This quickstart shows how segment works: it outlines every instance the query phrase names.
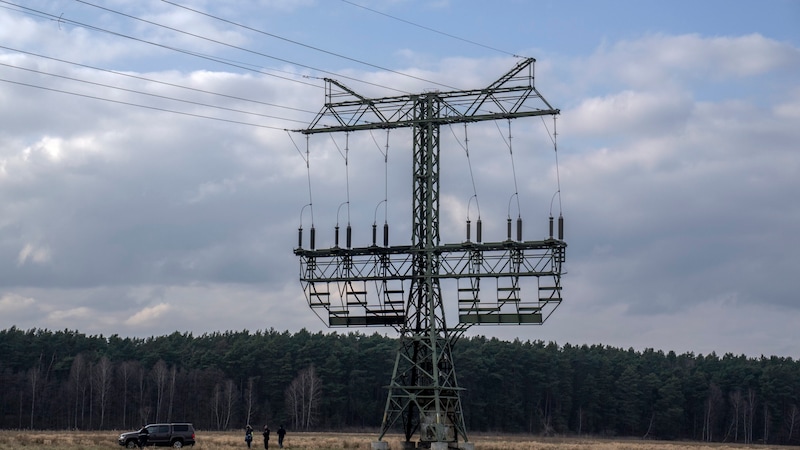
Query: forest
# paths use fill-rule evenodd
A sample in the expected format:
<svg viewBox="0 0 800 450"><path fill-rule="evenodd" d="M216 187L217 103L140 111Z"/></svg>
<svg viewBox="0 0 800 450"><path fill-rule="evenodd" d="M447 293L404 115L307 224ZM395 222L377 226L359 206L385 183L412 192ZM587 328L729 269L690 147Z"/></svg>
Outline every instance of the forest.
<svg viewBox="0 0 800 450"><path fill-rule="evenodd" d="M180 333L147 338L88 335L76 331L24 330L13 327L0 332L0 429L29 429L123 430L159 421L190 421L200 430L229 430L267 423L274 429L282 423L291 430L377 430L380 426L398 340L380 334L259 331L231 331L202 334ZM507 341L478 336L460 338L453 352L460 387L466 388L461 401L469 432L597 436L800 445L800 364L788 357L678 354L651 349L640 351L597 345L572 346L540 341Z"/></svg>

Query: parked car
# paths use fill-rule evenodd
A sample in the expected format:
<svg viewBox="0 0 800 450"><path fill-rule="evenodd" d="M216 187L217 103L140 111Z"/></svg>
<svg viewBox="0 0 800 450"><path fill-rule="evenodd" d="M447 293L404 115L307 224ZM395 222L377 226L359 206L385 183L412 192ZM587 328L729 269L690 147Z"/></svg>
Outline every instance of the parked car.
<svg viewBox="0 0 800 450"><path fill-rule="evenodd" d="M180 448L187 445L192 446L195 444L195 431L191 423L163 423L161 424L150 424L145 426L148 432L147 446L170 446L176 448ZM134 431L120 434L118 441L119 445L129 448L134 448L138 447L139 431Z"/></svg>

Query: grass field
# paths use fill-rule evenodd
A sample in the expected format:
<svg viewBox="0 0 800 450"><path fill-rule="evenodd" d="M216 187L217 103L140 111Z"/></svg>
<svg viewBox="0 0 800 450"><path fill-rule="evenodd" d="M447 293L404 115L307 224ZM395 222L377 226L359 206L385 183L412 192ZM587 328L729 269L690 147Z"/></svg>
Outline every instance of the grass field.
<svg viewBox="0 0 800 450"><path fill-rule="evenodd" d="M473 435L470 440L475 444L475 450L659 450L676 450L680 449L701 450L764 449L796 449L800 447L783 447L760 445L712 444L702 443L629 440L614 440L583 438L546 438L521 436ZM121 449L116 440L117 432L42 431L22 431L0 430L0 450L21 449L33 450L42 449L77 450ZM286 438L284 448L288 450L334 450L353 449L370 450L371 444L376 438L376 434L338 433L289 433ZM224 432L201 432L197 432L195 449L212 450L223 449L247 449L242 433ZM402 438L398 436L391 436L385 439L393 450L400 450ZM252 446L254 450L263 449L263 442L257 433ZM270 450L277 449L277 441L274 437L270 442Z"/></svg>

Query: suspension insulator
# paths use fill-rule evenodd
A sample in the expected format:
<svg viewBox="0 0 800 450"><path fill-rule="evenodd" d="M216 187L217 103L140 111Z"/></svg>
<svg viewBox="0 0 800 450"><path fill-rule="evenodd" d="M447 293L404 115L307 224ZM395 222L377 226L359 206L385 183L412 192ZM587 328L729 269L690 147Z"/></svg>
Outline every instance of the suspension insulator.
<svg viewBox="0 0 800 450"><path fill-rule="evenodd" d="M507 240L509 240L509 242L512 238L512 219L508 218L507 221Z"/></svg>
<svg viewBox="0 0 800 450"><path fill-rule="evenodd" d="M479 218L476 225L476 238L478 243L482 242L482 222Z"/></svg>
<svg viewBox="0 0 800 450"><path fill-rule="evenodd" d="M522 241L522 221L521 217L518 217L517 222L517 241Z"/></svg>
<svg viewBox="0 0 800 450"><path fill-rule="evenodd" d="M376 246L377 231L377 226L378 225L374 224L372 226L372 245L375 246Z"/></svg>
<svg viewBox="0 0 800 450"><path fill-rule="evenodd" d="M469 242L471 237L471 222L472 221L468 220L466 222L466 241Z"/></svg>
<svg viewBox="0 0 800 450"><path fill-rule="evenodd" d="M549 238L552 239L553 239L554 235L554 219L551 215L549 218Z"/></svg>
<svg viewBox="0 0 800 450"><path fill-rule="evenodd" d="M350 225L348 225L346 229L346 248L351 248L352 240L352 230Z"/></svg>
<svg viewBox="0 0 800 450"><path fill-rule="evenodd" d="M302 248L302 232L303 230L301 226L298 230L298 248Z"/></svg>
<svg viewBox="0 0 800 450"><path fill-rule="evenodd" d="M310 230L310 249L313 250L315 249L315 227L312 226Z"/></svg>
<svg viewBox="0 0 800 450"><path fill-rule="evenodd" d="M383 243L384 247L388 247L389 243L389 228L388 223L385 223L383 229Z"/></svg>
<svg viewBox="0 0 800 450"><path fill-rule="evenodd" d="M339 228L341 228L337 225L336 227L335 225L335 247L339 247Z"/></svg>
<svg viewBox="0 0 800 450"><path fill-rule="evenodd" d="M558 221L558 239L563 241L564 237L564 221L563 216L560 215Z"/></svg>

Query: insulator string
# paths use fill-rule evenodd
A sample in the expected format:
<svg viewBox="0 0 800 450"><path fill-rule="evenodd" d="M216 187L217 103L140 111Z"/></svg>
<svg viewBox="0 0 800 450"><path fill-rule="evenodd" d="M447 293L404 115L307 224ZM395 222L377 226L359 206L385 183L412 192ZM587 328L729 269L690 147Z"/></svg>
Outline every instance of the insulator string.
<svg viewBox="0 0 800 450"><path fill-rule="evenodd" d="M553 133L551 134L549 129L543 117L541 117L542 122L550 138L553 145L554 150L556 171L557 183L557 190L553 197L555 199L557 195L559 207L559 215L563 214L562 203L560 181L560 172L558 156L557 137L558 136L557 129L557 117L553 115ZM552 199L551 201L551 217L552 215Z"/></svg>
<svg viewBox="0 0 800 450"><path fill-rule="evenodd" d="M302 215L305 208L307 205L310 209L311 219L311 226L313 229L314 223L313 208L312 193L312 189L310 171L310 159L309 140L310 136L306 134L306 147L305 156L292 137L291 133L287 129L287 134L296 149L306 164L307 172L307 178L309 202L301 209L301 213L300 224L302 228Z"/></svg>
<svg viewBox="0 0 800 450"><path fill-rule="evenodd" d="M465 153L467 159L470 176L471 181L473 189L473 195L470 199L470 204L473 197L475 198L476 206L478 213L478 220L481 217L480 212L479 202L478 201L476 185L472 167L471 162L469 151L469 142L467 130L467 125L468 124L464 123L464 144L462 144L458 137L455 133L452 126L450 126L451 133L452 133L457 143L461 146ZM468 203L467 214L467 220L470 221L469 212L469 205Z"/></svg>
<svg viewBox="0 0 800 450"><path fill-rule="evenodd" d="M350 203L349 180L349 132L345 133L346 138L345 147L343 151L331 134L331 139L333 142L339 153L343 158L345 163L346 187L346 200L343 204L347 204L347 223L350 224ZM338 211L337 213L337 226L338 224Z"/></svg>
<svg viewBox="0 0 800 450"><path fill-rule="evenodd" d="M385 203L384 216L384 220L386 224L388 221L388 164L389 142L389 138L390 130L386 129L386 135L385 150L381 148L381 147L371 130L370 131L370 135L378 150L384 158L384 200L380 203ZM375 217L377 217L377 207L376 212Z"/></svg>
<svg viewBox="0 0 800 450"><path fill-rule="evenodd" d="M385 163L384 166L385 175L384 180L384 186L385 190L384 197L385 206L384 211L384 223L388 225L388 163L389 143L390 131L388 128L386 131L386 140L384 158Z"/></svg>
<svg viewBox="0 0 800 450"><path fill-rule="evenodd" d="M496 121L495 120L495 124L509 150L510 157L511 161L512 173L514 185L515 190L512 198L516 197L517 203L518 213L518 217L521 217L521 210L519 197L518 188L512 144L511 124L511 120L508 118L508 138L507 141ZM509 206L508 217L511 217L510 211L510 207L511 199L509 201Z"/></svg>

